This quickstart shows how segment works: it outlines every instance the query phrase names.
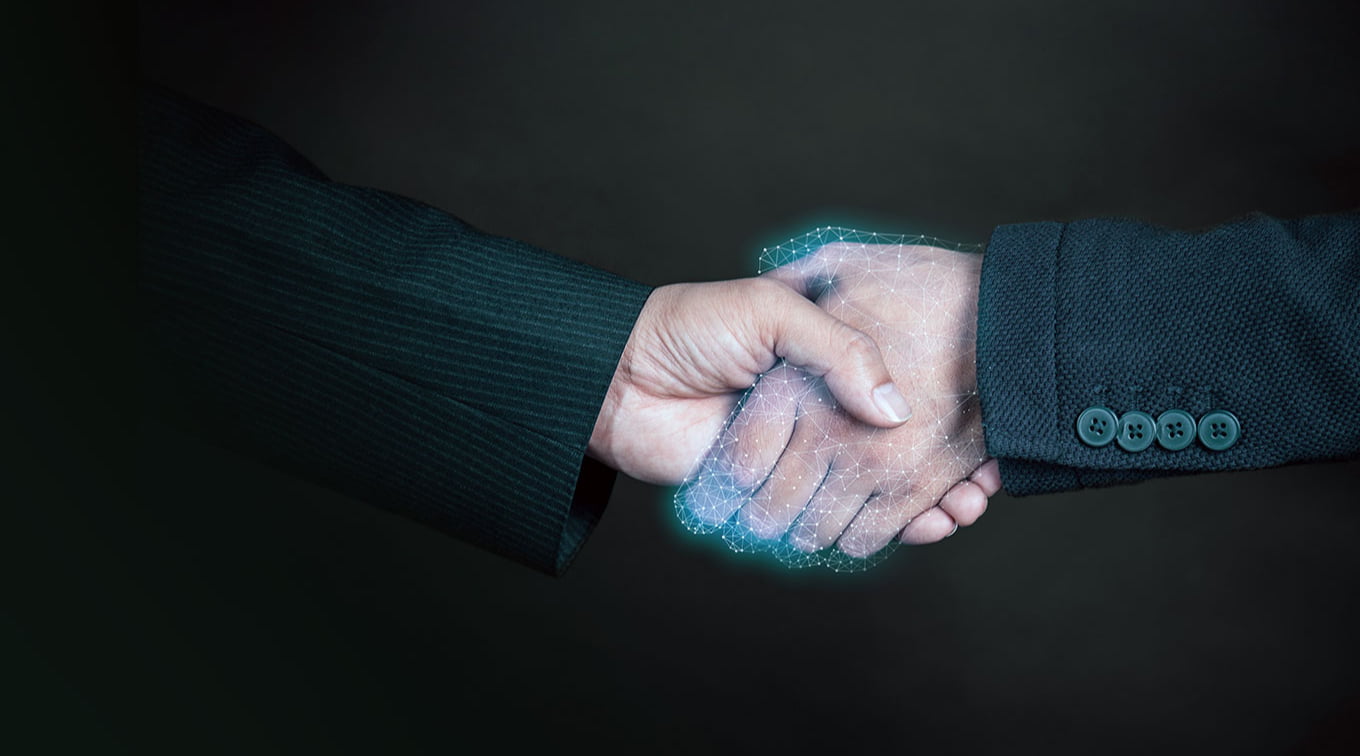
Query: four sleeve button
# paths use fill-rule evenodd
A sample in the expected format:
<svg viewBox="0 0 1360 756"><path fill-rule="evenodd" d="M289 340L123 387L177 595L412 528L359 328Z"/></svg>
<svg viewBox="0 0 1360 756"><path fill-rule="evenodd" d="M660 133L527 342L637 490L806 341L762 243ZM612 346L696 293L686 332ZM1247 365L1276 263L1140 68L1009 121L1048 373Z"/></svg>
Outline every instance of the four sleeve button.
<svg viewBox="0 0 1360 756"><path fill-rule="evenodd" d="M1146 413L1137 410L1124 413L1119 419L1118 423L1117 444L1126 451L1139 452L1147 448L1153 443L1156 432L1156 421Z"/></svg>
<svg viewBox="0 0 1360 756"><path fill-rule="evenodd" d="M1103 407L1089 407L1081 413L1077 421L1077 434L1081 441L1090 447L1103 447L1115 439L1117 431L1118 421L1113 412Z"/></svg>
<svg viewBox="0 0 1360 756"><path fill-rule="evenodd" d="M1167 451L1178 451L1188 448L1197 437L1204 447L1213 451L1223 451L1235 445L1241 434L1241 424L1234 414L1226 410L1216 410L1206 413L1197 421L1189 413L1179 409L1168 409L1155 418L1144 412L1132 410L1120 416L1104 406L1091 406L1084 410L1077 419L1077 435L1084 445L1099 448L1115 442L1123 449L1130 452L1140 452L1150 447L1154 441Z"/></svg>
<svg viewBox="0 0 1360 756"><path fill-rule="evenodd" d="M1172 451L1179 451L1190 445L1196 437L1196 422L1190 414L1182 410L1176 409L1170 409L1160 414L1157 419L1156 439L1163 448Z"/></svg>
<svg viewBox="0 0 1360 756"><path fill-rule="evenodd" d="M1209 449L1215 451L1226 450L1235 444L1240 435L1240 424L1237 418L1230 412L1223 410L1217 410L1206 413L1198 422L1198 436L1202 444Z"/></svg>

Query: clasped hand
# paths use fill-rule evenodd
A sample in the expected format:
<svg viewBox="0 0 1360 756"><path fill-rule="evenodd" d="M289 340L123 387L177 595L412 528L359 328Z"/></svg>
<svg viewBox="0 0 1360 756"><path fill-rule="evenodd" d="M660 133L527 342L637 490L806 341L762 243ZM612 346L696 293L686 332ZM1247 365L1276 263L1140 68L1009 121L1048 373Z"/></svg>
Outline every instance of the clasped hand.
<svg viewBox="0 0 1360 756"><path fill-rule="evenodd" d="M686 481L677 498L680 514L695 531L720 531L737 549L767 548L795 563L855 564L879 553L896 540L917 545L937 541L976 521L1000 485L996 463L986 458L976 384L976 307L981 255L922 245L833 242L755 279L660 287L647 302L625 350L591 441L590 453L632 476L666 485Z"/></svg>

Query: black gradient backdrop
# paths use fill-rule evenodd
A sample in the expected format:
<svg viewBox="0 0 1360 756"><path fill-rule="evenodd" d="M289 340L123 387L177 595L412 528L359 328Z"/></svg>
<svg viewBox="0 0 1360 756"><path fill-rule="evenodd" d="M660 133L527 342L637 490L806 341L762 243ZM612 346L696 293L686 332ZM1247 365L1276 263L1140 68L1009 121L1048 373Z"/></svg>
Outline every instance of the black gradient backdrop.
<svg viewBox="0 0 1360 756"><path fill-rule="evenodd" d="M1360 710L1358 462L1198 477L1047 497L995 498L984 520L939 546L904 550L867 575L817 576L753 564L678 528L667 491L621 479L604 519L568 576L554 581L403 519L244 460L150 416L138 418L134 496L102 496L69 482L24 520L30 547L12 631L31 730L46 744L93 742L104 752L501 752L525 746L652 753L844 752L877 748L919 753L1317 753L1354 744ZM750 275L759 247L825 221L981 243L997 223L1121 214L1191 228L1254 210L1293 216L1360 205L1360 105L1357 13L1336 2L1238 2L629 3L142 3L140 73L275 130L335 178L420 198L474 224L654 284Z"/></svg>

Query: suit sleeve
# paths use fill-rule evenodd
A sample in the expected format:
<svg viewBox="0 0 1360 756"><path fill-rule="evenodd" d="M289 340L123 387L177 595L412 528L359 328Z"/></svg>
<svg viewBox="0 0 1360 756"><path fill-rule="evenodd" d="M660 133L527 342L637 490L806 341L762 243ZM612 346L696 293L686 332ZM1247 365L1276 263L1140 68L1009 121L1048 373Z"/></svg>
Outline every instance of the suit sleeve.
<svg viewBox="0 0 1360 756"><path fill-rule="evenodd" d="M1186 232L1115 219L1009 225L995 229L985 255L979 294L978 380L988 452L999 460L1004 489L1017 495L1038 494L1196 472L1242 470L1360 455L1360 212L1286 220L1255 214L1206 231ZM1199 439L1175 452L1158 442L1136 452L1115 443L1092 445L1079 438L1076 419L1089 407L1106 407L1117 419L1136 409L1155 419L1176 408L1197 419L1223 409L1237 418L1241 427L1233 445L1216 451Z"/></svg>
<svg viewBox="0 0 1360 756"><path fill-rule="evenodd" d="M511 240L484 234L442 211L390 193L333 182L275 137L255 125L163 91L147 89L142 95L139 188L140 290L143 342L153 407L239 451L358 499L398 512L551 574L562 573L597 520L615 476L585 455L586 444L624 345L651 288Z"/></svg>

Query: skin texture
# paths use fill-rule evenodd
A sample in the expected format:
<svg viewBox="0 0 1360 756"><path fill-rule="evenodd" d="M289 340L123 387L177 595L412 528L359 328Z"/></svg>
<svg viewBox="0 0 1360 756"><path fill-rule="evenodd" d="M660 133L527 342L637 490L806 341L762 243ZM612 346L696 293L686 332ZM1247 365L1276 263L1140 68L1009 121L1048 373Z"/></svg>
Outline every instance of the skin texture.
<svg viewBox="0 0 1360 756"><path fill-rule="evenodd" d="M945 361L943 347L930 352L942 365L914 371L901 364L911 332L884 326L878 312L900 319L910 316L897 293L845 275L836 280L831 260L845 260L845 251L831 246L804 260L753 279L659 287L641 311L601 409L588 449L590 455L639 480L674 486L693 474L708 453L744 435L743 447L768 460L769 481L793 480L798 459L820 464L814 446L828 442L856 445L864 461L837 500L857 497L864 488L878 493L876 509L893 511L901 521L882 543L900 533L904 543L932 543L975 521L1000 485L995 463L984 464L975 398L969 422L941 425L945 401L911 394L925 377L975 393L971 334L952 332L948 347L967 352ZM961 304L930 333L966 318L970 299L975 313L977 259L947 270ZM916 450L914 461L947 450L950 464L928 465L930 478L906 481L891 455L904 444ZM755 520L777 509L786 520L798 497L774 496L777 485L757 498L754 487L741 515ZM822 401L801 408L769 390L783 380L809 387ZM886 522L840 545L851 554L878 543ZM832 435L794 434L781 429L815 416ZM874 391L896 377L912 409ZM728 424L742 391L755 385L744 411ZM788 414L752 413L751 403L764 401ZM943 430L951 430L944 448L923 442ZM879 343L894 344L894 350L880 350ZM898 418L915 411L904 425Z"/></svg>
<svg viewBox="0 0 1360 756"><path fill-rule="evenodd" d="M802 259L765 274L815 301L830 314L876 340L894 379L913 404L913 418L898 428L875 428L855 421L816 377L790 364L780 364L762 377L705 462L705 469L717 471L743 495L715 499L720 505L699 515L720 523L732 514L721 506L737 507L737 522L756 539L785 539L798 549L811 552L834 545L850 557L864 558L884 548L896 537L909 544L929 543L950 536L959 525L971 525L985 510L987 498L1000 487L996 465L986 458L976 386L975 354L977 289L982 256L925 246L829 244Z"/></svg>
<svg viewBox="0 0 1360 756"><path fill-rule="evenodd" d="M819 376L858 421L884 428L900 423L881 411L872 398L874 388L892 380L873 340L842 323L784 285L766 277L709 283L669 285L655 289L640 313L607 394L587 449L594 457L641 481L675 486L693 471L728 419L741 393L782 358L803 366L810 374Z"/></svg>

